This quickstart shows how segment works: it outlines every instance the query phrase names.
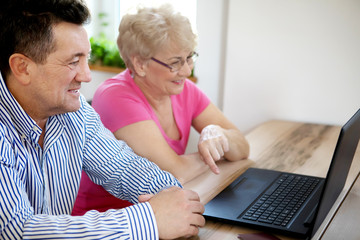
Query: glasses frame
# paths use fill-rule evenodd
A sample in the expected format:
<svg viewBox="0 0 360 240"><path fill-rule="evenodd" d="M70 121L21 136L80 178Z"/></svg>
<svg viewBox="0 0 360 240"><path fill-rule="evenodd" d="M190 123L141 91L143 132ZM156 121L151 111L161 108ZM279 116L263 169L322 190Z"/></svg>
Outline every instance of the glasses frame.
<svg viewBox="0 0 360 240"><path fill-rule="evenodd" d="M193 64L196 60L199 55L198 53L194 51L191 55L186 58L186 60L181 59L181 65L179 69L173 69L175 68L171 66L153 57L151 57L151 61L152 60L168 68L172 72L176 72L178 71L184 66L185 62L188 62L188 59L192 59L192 63L190 64Z"/></svg>

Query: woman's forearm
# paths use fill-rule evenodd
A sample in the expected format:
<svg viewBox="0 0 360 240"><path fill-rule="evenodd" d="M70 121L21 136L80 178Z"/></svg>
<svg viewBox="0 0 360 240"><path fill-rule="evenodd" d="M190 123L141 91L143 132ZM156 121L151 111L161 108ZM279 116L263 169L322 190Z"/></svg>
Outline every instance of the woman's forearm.
<svg viewBox="0 0 360 240"><path fill-rule="evenodd" d="M246 159L249 157L249 153L250 149L249 144L245 137L241 134L241 132L235 129L223 129L225 135L228 139L229 147L229 151L225 152L224 156L227 160L232 161Z"/></svg>

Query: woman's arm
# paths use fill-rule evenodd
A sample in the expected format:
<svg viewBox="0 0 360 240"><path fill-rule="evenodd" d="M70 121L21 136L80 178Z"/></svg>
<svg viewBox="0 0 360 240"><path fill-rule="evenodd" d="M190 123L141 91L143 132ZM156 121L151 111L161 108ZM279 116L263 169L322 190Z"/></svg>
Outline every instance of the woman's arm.
<svg viewBox="0 0 360 240"><path fill-rule="evenodd" d="M199 144L198 143L199 152L204 160L214 172L217 172L217 168L215 162L219 160L223 157L230 161L234 161L248 158L249 154L249 144L243 135L234 124L230 122L218 108L214 104L210 103L208 107L198 116L194 119L192 124L195 129L201 134ZM202 130L210 125L214 125L210 127L211 131L213 130L215 134L210 134L210 138L205 136L206 140L202 139L203 135L208 134ZM226 150L224 146L228 146Z"/></svg>
<svg viewBox="0 0 360 240"><path fill-rule="evenodd" d="M187 182L205 171L209 168L200 157L199 153L188 154L179 156L168 144L164 138L155 122L151 120L145 120L147 121L142 121L128 125L114 132L115 138L123 140L139 155L145 157L156 164L162 169L171 173L183 184Z"/></svg>
<svg viewBox="0 0 360 240"><path fill-rule="evenodd" d="M228 151L224 152L219 158L214 157L211 153L215 151L219 144L219 139L211 139L211 141L205 141L199 144L199 152L179 156L168 144L162 135L157 125L151 120L142 121L128 125L114 132L115 137L124 141L139 155L147 158L156 164L162 169L171 173L183 184L187 182L205 171L209 166L214 173L218 173L215 162L219 160L223 157L230 161L234 161L248 158L249 152L249 145L247 141L240 131L229 121L215 105L210 104L200 115L193 120L193 127L200 133L207 125L216 125L219 130L225 137L228 144Z"/></svg>

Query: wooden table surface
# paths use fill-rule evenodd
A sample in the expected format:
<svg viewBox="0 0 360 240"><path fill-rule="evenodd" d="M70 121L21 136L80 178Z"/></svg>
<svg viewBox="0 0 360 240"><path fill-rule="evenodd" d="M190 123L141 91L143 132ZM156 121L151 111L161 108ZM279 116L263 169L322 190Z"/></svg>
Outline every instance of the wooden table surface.
<svg viewBox="0 0 360 240"><path fill-rule="evenodd" d="M204 204L208 202L249 167L257 167L291 172L316 176L325 177L332 157L341 127L319 124L285 121L270 121L260 125L248 134L246 136L250 144L250 155L249 160L234 162L220 162L219 166L221 173L217 175L207 172L183 186L196 191L199 193L201 200ZM312 239L350 239L354 234L359 237L351 239L360 239L360 228L357 226L360 221L360 208L354 206L360 206L360 180L356 180L360 169L360 151L358 146L344 189L336 202L316 234ZM257 230L235 225L226 224L219 222L207 220L205 227L201 228L199 235L191 238L193 240L197 239L206 240L232 240L237 239L237 235L241 233L253 233L258 232ZM341 223L347 225L348 229L343 231L342 235L333 235L340 230ZM350 220L355 218L358 222L354 225L350 225ZM275 235L281 239L294 239L285 236ZM344 237L346 232L349 236L349 238ZM351 208L357 208L355 212Z"/></svg>
<svg viewBox="0 0 360 240"><path fill-rule="evenodd" d="M347 195L345 199L339 208L337 212L327 228L322 237L322 239L331 240L337 240L341 239L352 240L360 240L360 226L359 228L360 220L360 179L359 174L350 191Z"/></svg>

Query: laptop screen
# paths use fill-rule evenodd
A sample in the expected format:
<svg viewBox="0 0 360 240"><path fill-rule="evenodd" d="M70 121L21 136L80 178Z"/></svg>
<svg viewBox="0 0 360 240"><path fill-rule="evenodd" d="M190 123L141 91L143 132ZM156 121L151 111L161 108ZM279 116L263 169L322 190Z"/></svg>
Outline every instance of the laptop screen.
<svg viewBox="0 0 360 240"><path fill-rule="evenodd" d="M342 127L334 153L333 157L325 182L319 205L316 216L311 235L312 237L316 232L320 226L340 194L345 184L350 167L357 148L360 137L360 108L349 121Z"/></svg>

